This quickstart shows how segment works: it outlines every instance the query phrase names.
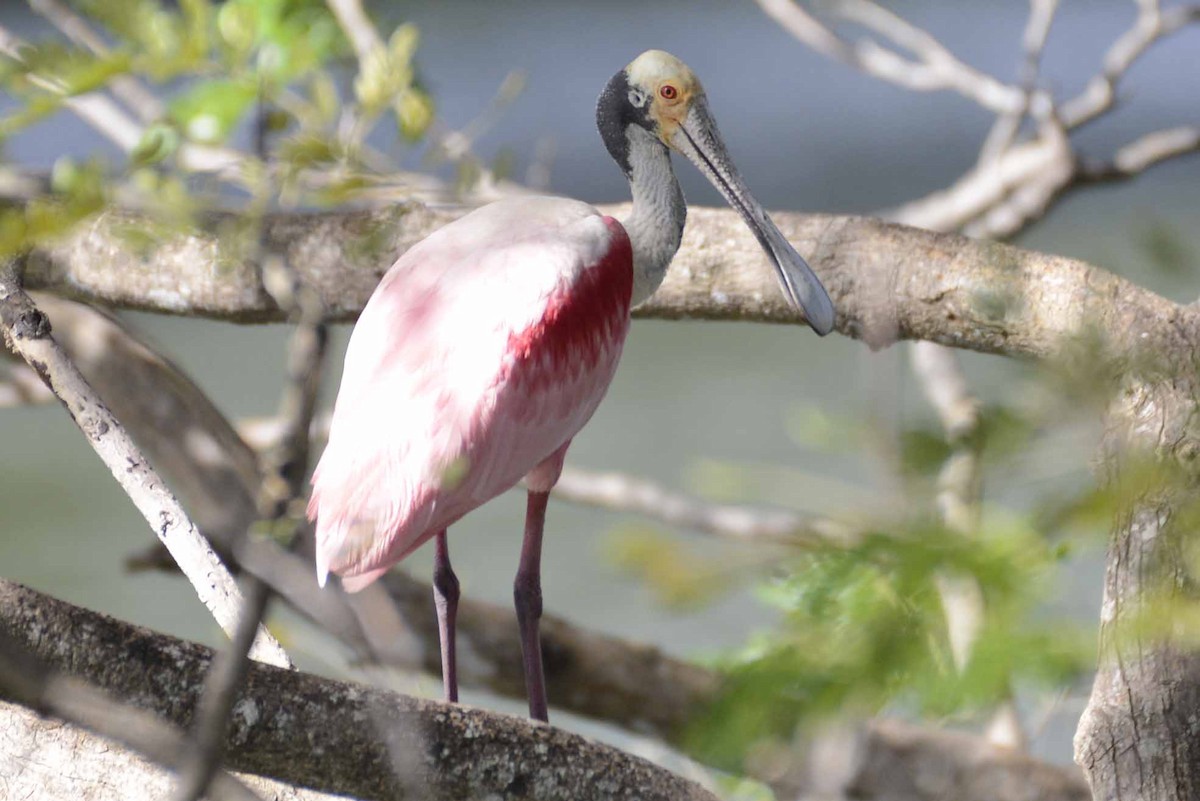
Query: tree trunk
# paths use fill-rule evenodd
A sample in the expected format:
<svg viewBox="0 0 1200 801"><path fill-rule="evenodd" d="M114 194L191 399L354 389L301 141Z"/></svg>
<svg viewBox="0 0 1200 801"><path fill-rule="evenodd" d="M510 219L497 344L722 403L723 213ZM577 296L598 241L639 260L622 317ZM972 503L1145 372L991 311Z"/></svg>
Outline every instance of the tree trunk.
<svg viewBox="0 0 1200 801"><path fill-rule="evenodd" d="M1117 519L1109 548L1101 620L1100 662L1090 700L1075 737L1075 758L1086 774L1096 800L1174 801L1200 798L1200 660L1193 646L1197 632L1184 629L1194 619L1200 592L1194 570L1195 487L1190 473L1200 449L1191 426L1197 409L1190 390L1175 385L1136 388L1126 394L1116 416L1119 428L1110 435L1115 467L1111 487L1120 493L1123 476L1146 467L1131 454L1154 454L1152 461L1169 479L1134 497Z"/></svg>

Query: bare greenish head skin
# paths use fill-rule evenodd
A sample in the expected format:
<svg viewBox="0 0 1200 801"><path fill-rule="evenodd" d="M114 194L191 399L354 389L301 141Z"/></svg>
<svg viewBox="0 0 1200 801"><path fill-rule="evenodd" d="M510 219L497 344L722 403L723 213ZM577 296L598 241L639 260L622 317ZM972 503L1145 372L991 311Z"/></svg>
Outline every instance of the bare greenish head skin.
<svg viewBox="0 0 1200 801"><path fill-rule="evenodd" d="M699 168L745 221L773 263L782 289L791 304L802 312L813 330L823 336L834 329L835 309L822 283L753 197L729 155L709 109L704 89L693 71L679 58L660 50L645 51L612 78L601 95L597 107L597 124L610 153L633 183L638 181L633 164L654 162L647 154L661 145L683 155ZM656 170L659 181L669 181L680 206L683 201L668 167ZM681 230L683 214L671 215ZM635 185L635 213L639 192ZM663 163L669 160L662 150Z"/></svg>

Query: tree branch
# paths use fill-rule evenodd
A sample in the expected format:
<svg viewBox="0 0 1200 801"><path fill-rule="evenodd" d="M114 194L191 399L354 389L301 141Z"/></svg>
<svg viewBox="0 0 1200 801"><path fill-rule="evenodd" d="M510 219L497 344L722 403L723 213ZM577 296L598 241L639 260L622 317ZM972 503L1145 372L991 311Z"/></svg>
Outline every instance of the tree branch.
<svg viewBox="0 0 1200 801"><path fill-rule="evenodd" d="M641 760L565 732L512 717L424 701L258 665L239 700L229 747L232 768L326 791L371 798L461 799L494 796L509 799L663 799L713 798L707 792ZM1089 797L1076 768L1049 765L962 733L931 731L893 721L878 721L846 738L814 746L799 782L809 794L837 792L864 801L936 801L947 798L970 798L974 801L1081 801ZM0 581L0 625L35 647L47 662L178 724L191 713L211 653L208 649L113 620ZM0 727L28 757L11 773L18 782L56 746L43 725L0 703ZM398 776L388 766L393 753L403 755ZM78 760L80 749L68 748L66 760ZM120 751L109 748L104 757L120 760Z"/></svg>
<svg viewBox="0 0 1200 801"><path fill-rule="evenodd" d="M32 367L63 404L85 437L183 570L202 601L227 633L235 631L237 610L241 597L232 578L187 516L186 512L146 461L130 437L50 335L50 322L22 289L11 265L0 268L0 324L6 343ZM262 628L257 641L256 658L287 665L287 656L272 636Z"/></svg>
<svg viewBox="0 0 1200 801"><path fill-rule="evenodd" d="M928 340L975 351L1040 358L1057 352L1074 337L1091 329L1108 333L1115 352L1132 353L1137 344L1190 348L1197 337L1195 313L1118 277L1078 261L947 234L936 234L870 219L781 212L774 218L821 276L838 309L838 330L880 348L898 339ZM122 233L132 225L146 231L144 218L110 211L61 241L31 253L27 263L27 285L110 305L253 322L280 320L283 315L264 289L256 269L233 253L216 235L200 231L167 237L155 248L139 248ZM414 202L377 210L273 215L265 223L268 248L283 253L306 285L312 288L335 319L349 319L360 309L384 271L399 254L462 211L434 211ZM758 244L733 211L693 208L680 251L662 288L635 312L640 317L746 320L796 324L803 319L782 297ZM624 214L624 207L604 207L606 213Z"/></svg>
<svg viewBox="0 0 1200 801"><path fill-rule="evenodd" d="M229 738L228 763L235 770L269 776L321 790L368 799L419 799L431 801L497 796L511 800L641 799L715 801L709 792L643 760L567 732L514 717L405 697L384 691L255 664L241 693ZM132 701L178 726L186 724L193 713L212 654L207 648L153 633L55 600L10 583L0 582L0 624L40 659L123 700Z"/></svg>
<svg viewBox="0 0 1200 801"><path fill-rule="evenodd" d="M1069 129L1079 127L1099 117L1113 107L1117 98L1116 92L1119 82L1142 55L1159 40L1176 32L1189 24L1200 21L1200 5L1186 4L1162 10L1157 0L1139 0L1137 16L1133 25L1116 40L1105 55L1101 73L1094 78L1080 95L1063 103L1060 114L1063 124Z"/></svg>
<svg viewBox="0 0 1200 801"><path fill-rule="evenodd" d="M68 95L59 83L50 78L32 73L28 76L31 84L61 100L61 104L127 154L132 152L140 142L145 132L143 126L133 119L116 103L101 91L95 91L77 95ZM243 155L227 149L189 143L180 148L178 155L179 164L186 169L204 172L219 172L237 166ZM20 50L28 44L4 27L0 25L0 52L17 63L24 63Z"/></svg>
<svg viewBox="0 0 1200 801"><path fill-rule="evenodd" d="M1079 167L1078 180L1083 183L1091 183L1129 179L1162 162L1176 157L1200 151L1200 126L1181 126L1148 133L1120 147L1109 161L1100 163L1084 161Z"/></svg>
<svg viewBox="0 0 1200 801"><path fill-rule="evenodd" d="M129 747L162 765L173 765L185 751L186 741L181 732L145 711L116 703L86 682L51 669L25 654L5 631L6 627L0 624L0 696L9 698L41 714L51 715L82 726L114 742ZM257 796L224 772L216 772L211 785L214 796L223 801L256 801Z"/></svg>
<svg viewBox="0 0 1200 801"><path fill-rule="evenodd" d="M919 91L952 90L999 114L1020 112L1025 102L1022 90L1003 83L962 62L931 35L869 0L836 0L828 5L832 14L861 25L894 45L888 47L873 39L850 43L793 0L757 0L760 7L786 30L811 48L868 74L907 89ZM909 58L894 48L910 51L916 58Z"/></svg>

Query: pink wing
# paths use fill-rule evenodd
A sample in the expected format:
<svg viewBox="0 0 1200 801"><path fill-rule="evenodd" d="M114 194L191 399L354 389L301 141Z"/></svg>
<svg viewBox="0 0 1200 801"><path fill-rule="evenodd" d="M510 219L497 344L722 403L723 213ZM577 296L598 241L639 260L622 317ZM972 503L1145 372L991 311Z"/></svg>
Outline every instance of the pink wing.
<svg viewBox="0 0 1200 801"><path fill-rule="evenodd" d="M564 447L594 413L614 373L628 327L633 262L628 238L619 224L580 202L549 198L522 198L491 204L447 225L405 253L384 277L363 312L352 334L326 449L315 472L308 516L317 520L317 569L321 581L329 571L355 578L347 586L364 586L439 530L509 488Z"/></svg>

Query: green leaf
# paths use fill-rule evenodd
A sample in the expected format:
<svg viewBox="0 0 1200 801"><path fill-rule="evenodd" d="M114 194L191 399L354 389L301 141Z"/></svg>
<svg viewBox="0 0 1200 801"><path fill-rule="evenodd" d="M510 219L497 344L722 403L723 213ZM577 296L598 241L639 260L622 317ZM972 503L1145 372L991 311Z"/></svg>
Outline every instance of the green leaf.
<svg viewBox="0 0 1200 801"><path fill-rule="evenodd" d="M432 121L434 114L434 108L432 100L425 92L417 89L410 89L401 95L394 108L400 134L405 139L411 142L419 141L423 137Z"/></svg>
<svg viewBox="0 0 1200 801"><path fill-rule="evenodd" d="M277 151L279 160L293 173L303 170L325 166L338 162L345 155L339 143L333 138L309 132L302 132L284 139L280 143Z"/></svg>
<svg viewBox="0 0 1200 801"><path fill-rule="evenodd" d="M258 36L259 15L254 7L248 3L232 1L223 4L217 14L217 29L223 42L239 59L244 58L254 45Z"/></svg>
<svg viewBox="0 0 1200 801"><path fill-rule="evenodd" d="M171 116L178 122L190 139L206 143L219 143L225 140L257 96L257 87L248 81L226 80L212 80L197 84L171 102L170 107Z"/></svg>
<svg viewBox="0 0 1200 801"><path fill-rule="evenodd" d="M180 136L178 130L173 126L161 123L152 125L147 128L141 139L130 154L130 161L135 166L145 166L159 163L174 154L180 145Z"/></svg>

